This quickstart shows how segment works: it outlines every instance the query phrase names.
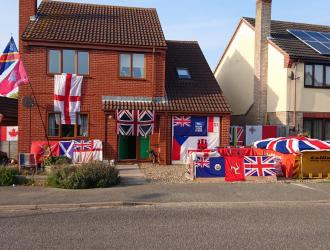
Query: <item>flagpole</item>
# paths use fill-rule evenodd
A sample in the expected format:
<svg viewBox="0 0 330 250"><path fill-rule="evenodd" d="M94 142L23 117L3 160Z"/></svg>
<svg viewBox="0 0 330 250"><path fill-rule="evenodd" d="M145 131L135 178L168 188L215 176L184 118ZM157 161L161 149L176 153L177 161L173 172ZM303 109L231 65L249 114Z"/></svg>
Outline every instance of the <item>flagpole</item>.
<svg viewBox="0 0 330 250"><path fill-rule="evenodd" d="M50 144L48 134L47 136L47 131L45 123L44 123L40 108L34 92L34 90L30 81L29 80L29 85L31 89L32 95L35 101L38 111L42 124L47 142L49 149L50 153L50 157L53 157L52 152ZM31 128L30 129L31 131Z"/></svg>

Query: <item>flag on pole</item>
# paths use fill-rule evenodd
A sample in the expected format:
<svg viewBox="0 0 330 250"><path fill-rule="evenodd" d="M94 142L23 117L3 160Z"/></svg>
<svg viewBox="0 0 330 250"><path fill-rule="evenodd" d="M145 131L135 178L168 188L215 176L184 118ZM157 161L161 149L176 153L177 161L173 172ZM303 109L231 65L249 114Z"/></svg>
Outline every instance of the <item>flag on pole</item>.
<svg viewBox="0 0 330 250"><path fill-rule="evenodd" d="M18 91L18 87L23 84L28 83L28 79L25 68L24 69L23 63L20 59L19 52L12 36L5 49L0 57L0 96L9 96L13 93Z"/></svg>
<svg viewBox="0 0 330 250"><path fill-rule="evenodd" d="M18 126L2 126L4 127L0 127L0 141L18 141Z"/></svg>
<svg viewBox="0 0 330 250"><path fill-rule="evenodd" d="M11 72L6 76L4 78L0 78L0 96L6 96L18 87L29 82L26 71L24 67L23 63L20 59L15 65Z"/></svg>
<svg viewBox="0 0 330 250"><path fill-rule="evenodd" d="M0 75L1 75L14 64L20 59L20 56L14 40L12 36L11 38L2 54L0 58Z"/></svg>

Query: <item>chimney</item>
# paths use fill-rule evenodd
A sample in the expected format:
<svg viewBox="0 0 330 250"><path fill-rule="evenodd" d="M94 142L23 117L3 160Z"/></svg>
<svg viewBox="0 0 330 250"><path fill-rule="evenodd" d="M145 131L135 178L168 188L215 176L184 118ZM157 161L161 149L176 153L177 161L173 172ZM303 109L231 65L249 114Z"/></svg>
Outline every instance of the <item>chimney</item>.
<svg viewBox="0 0 330 250"><path fill-rule="evenodd" d="M266 123L267 113L267 86L268 64L268 37L270 37L271 31L271 10L272 0L256 0L256 7L255 30L255 57L254 68L255 72L254 91L254 105L253 109L254 123L261 125Z"/></svg>
<svg viewBox="0 0 330 250"><path fill-rule="evenodd" d="M35 16L37 12L37 0L19 0L19 31L20 49L21 47L21 37L30 20L30 17Z"/></svg>

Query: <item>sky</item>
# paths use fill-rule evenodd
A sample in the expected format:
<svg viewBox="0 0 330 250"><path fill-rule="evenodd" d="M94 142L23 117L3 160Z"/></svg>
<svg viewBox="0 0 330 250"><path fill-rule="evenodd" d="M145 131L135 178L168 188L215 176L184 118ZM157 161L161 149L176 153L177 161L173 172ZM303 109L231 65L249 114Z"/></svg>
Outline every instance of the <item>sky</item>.
<svg viewBox="0 0 330 250"><path fill-rule="evenodd" d="M242 16L255 17L255 6L256 0L161 0L64 0L68 2L74 2L104 4L124 6L145 7L149 7L156 8L167 40L191 40L198 41L212 70L214 69L236 28L240 19ZM315 24L330 25L330 17L329 13L330 5L330 0L273 0L272 19L299 22L305 22ZM0 22L0 51L2 52L10 38L12 33L18 45L18 4L19 0L0 0L0 7L1 11Z"/></svg>

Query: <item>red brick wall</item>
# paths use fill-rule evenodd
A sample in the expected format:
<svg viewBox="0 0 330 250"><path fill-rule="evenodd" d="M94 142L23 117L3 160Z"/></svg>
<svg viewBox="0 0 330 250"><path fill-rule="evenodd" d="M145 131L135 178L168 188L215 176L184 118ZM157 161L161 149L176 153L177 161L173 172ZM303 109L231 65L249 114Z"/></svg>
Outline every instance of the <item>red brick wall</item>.
<svg viewBox="0 0 330 250"><path fill-rule="evenodd" d="M220 146L225 147L230 145L230 116L229 115L221 117L221 124L220 131L221 129L220 135L221 143L220 141Z"/></svg>
<svg viewBox="0 0 330 250"><path fill-rule="evenodd" d="M150 97L163 96L165 92L165 52L145 53L146 63L146 80L124 80L119 78L119 51L90 50L90 76L83 79L82 93L81 111L89 112L90 116L90 138L105 140L105 115L102 109L102 103L101 99L103 95L108 96L145 96ZM23 46L22 57L32 85L36 95L37 102L41 108L42 118L46 123L47 111L53 111L53 95L54 77L47 74L47 59L48 49L44 47ZM32 95L29 85L25 85L20 88L19 99L19 120L20 132L19 151L28 152L30 147L29 134L29 120L28 109L22 106L22 96ZM32 127L31 131L32 141L41 140L45 140L45 136L42 124L37 108L32 108ZM110 122L108 139L113 140L114 125Z"/></svg>
<svg viewBox="0 0 330 250"><path fill-rule="evenodd" d="M19 36L21 36L25 29L30 19L30 16L32 16L36 14L37 8L37 0L19 0ZM21 49L21 44L20 47Z"/></svg>

